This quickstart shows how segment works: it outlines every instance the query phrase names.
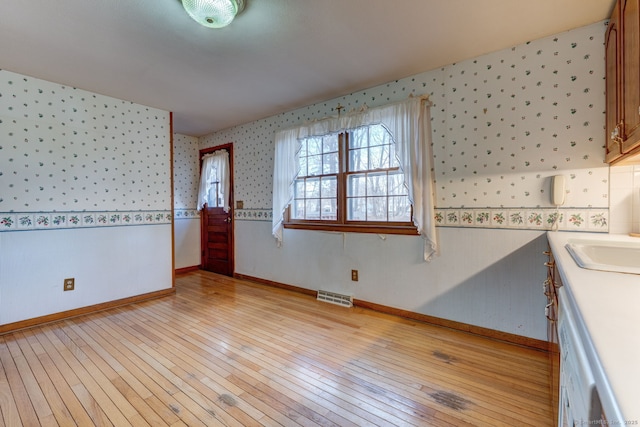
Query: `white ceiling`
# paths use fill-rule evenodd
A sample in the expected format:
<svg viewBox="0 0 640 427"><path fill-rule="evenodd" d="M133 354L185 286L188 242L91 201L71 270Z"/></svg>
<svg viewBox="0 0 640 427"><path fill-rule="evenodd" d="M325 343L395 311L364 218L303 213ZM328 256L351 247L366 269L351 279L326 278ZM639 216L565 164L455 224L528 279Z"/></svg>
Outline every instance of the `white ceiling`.
<svg viewBox="0 0 640 427"><path fill-rule="evenodd" d="M229 27L216 30L202 27L188 17L179 0L1 0L0 5L0 68L19 73L174 112L174 132L198 136L333 98L535 39L607 19L616 0L247 0L246 8Z"/></svg>

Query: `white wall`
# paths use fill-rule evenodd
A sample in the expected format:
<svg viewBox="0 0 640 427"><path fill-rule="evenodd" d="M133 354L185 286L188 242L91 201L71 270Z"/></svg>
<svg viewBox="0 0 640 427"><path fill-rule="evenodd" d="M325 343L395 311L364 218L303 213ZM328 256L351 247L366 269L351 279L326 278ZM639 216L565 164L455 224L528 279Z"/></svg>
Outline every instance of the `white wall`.
<svg viewBox="0 0 640 427"><path fill-rule="evenodd" d="M172 284L171 234L170 125L168 112L9 72L0 69L0 324L6 324L169 288ZM76 290L63 292L64 278L76 278Z"/></svg>
<svg viewBox="0 0 640 427"><path fill-rule="evenodd" d="M198 138L179 134L173 134L173 145L174 159L173 163L174 185L174 204L173 208L174 216L175 262L176 269L198 266L201 262L200 251L200 217L196 209L197 199L197 190L199 179L199 145Z"/></svg>
<svg viewBox="0 0 640 427"><path fill-rule="evenodd" d="M171 245L170 224L161 224L150 226L143 226L75 229L71 230L37 230L25 232L0 233L0 249L3 254L0 271L1 294L0 305L0 324L5 324L151 292L171 286ZM65 278L75 278L75 291L63 291L63 282Z"/></svg>
<svg viewBox="0 0 640 427"><path fill-rule="evenodd" d="M412 236L380 236L373 234L364 235L292 230L285 230L283 247L274 249L269 223L258 221L240 221L236 228L236 246L242 248L236 252L236 272L314 290L323 289L351 295L355 298L392 307L534 338L546 339L544 309L545 299L540 289L545 276L543 251L548 248L544 232L477 229L438 228L443 253L428 264L420 258L421 238ZM351 281L351 269L359 270L359 282Z"/></svg>
<svg viewBox="0 0 640 427"><path fill-rule="evenodd" d="M176 218L174 224L175 268L179 269L199 266L201 262L200 246L201 235L200 218L197 216L188 218Z"/></svg>

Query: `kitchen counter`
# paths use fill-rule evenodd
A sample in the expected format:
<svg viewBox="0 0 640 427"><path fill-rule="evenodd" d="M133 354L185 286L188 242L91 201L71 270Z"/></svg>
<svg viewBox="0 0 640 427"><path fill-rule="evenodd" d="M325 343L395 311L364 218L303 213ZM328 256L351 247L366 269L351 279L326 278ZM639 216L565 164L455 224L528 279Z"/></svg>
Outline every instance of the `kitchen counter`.
<svg viewBox="0 0 640 427"><path fill-rule="evenodd" d="M593 370L597 388L610 425L640 425L640 275L599 271L580 268L564 246L572 239L605 240L625 241L640 243L640 239L624 235L593 233L559 232L548 232L548 238L562 282L567 292L568 300L560 304L569 304L577 315L579 332Z"/></svg>

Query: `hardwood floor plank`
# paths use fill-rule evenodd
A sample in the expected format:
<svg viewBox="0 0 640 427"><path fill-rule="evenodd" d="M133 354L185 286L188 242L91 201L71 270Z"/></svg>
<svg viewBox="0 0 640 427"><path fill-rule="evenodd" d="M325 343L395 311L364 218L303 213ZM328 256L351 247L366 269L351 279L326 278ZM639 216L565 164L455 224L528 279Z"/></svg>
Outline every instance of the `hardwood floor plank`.
<svg viewBox="0 0 640 427"><path fill-rule="evenodd" d="M311 415L311 419L315 418L315 413L312 412L314 411L308 411L308 407L303 407L305 408L298 407L297 409L295 408L293 409L300 413L301 409L303 414L305 411L310 413L306 415ZM240 367L241 370L246 370L251 368L245 364L241 366ZM266 376L262 375L261 380L264 381L268 381L268 379ZM245 347L245 348L240 350L241 352L247 349L249 347ZM259 366L261 365L255 364L252 366ZM313 405L313 403L309 402L307 402L311 405ZM234 357L234 360L238 358ZM281 392L283 391L281 390L277 390ZM324 412L324 409L322 409L322 412ZM246 354L243 356L246 357ZM296 405L293 406L297 406L297 403ZM286 395L286 390L285 393Z"/></svg>
<svg viewBox="0 0 640 427"><path fill-rule="evenodd" d="M47 375L50 379L61 399L66 409L74 421L79 425L89 425L93 424L91 419L80 402L77 398L66 379L56 366L47 350L42 344L39 338L42 334L33 329L23 331L37 356L38 359Z"/></svg>
<svg viewBox="0 0 640 427"><path fill-rule="evenodd" d="M114 370L101 358L94 353L83 337L90 339L86 334L82 334L81 330L71 321L65 321L64 333L76 344L78 351L81 351L83 356L79 361L104 394L104 396L109 398L109 402L105 401L105 406L116 408L130 423L132 419L137 418L138 411L117 389L112 382L117 376ZM138 420L138 425L143 426L140 422ZM79 331L83 336L78 333Z"/></svg>
<svg viewBox="0 0 640 427"><path fill-rule="evenodd" d="M9 425L38 425L38 418L31 402L28 389L26 388L18 367L21 363L21 353L16 361L10 350L13 341L10 337L9 339L3 340L0 346L0 362L3 366L6 385L2 387L4 396L5 392L7 396L2 398L2 403L9 399L11 400L2 406L3 414L6 410L6 417L5 422Z"/></svg>
<svg viewBox="0 0 640 427"><path fill-rule="evenodd" d="M199 271L177 275L176 292L165 297L116 308L0 336L0 427L25 425L44 426L263 426L546 426L553 425L547 353L361 308L350 309L320 302L308 295Z"/></svg>
<svg viewBox="0 0 640 427"><path fill-rule="evenodd" d="M20 425L20 417L16 402L16 398L14 395L8 380L5 365L8 361L4 363L1 355L0 357L0 422L3 426L8 425ZM4 352L8 353L5 341L3 337L0 337L0 355Z"/></svg>
<svg viewBox="0 0 640 427"><path fill-rule="evenodd" d="M15 339L7 342L7 346L15 363L32 405L39 420L45 419L53 414L49 406L42 390L35 376L24 352L29 350L28 346L24 346L24 339L21 334L17 334Z"/></svg>
<svg viewBox="0 0 640 427"><path fill-rule="evenodd" d="M325 329L324 327L323 329Z"/></svg>
<svg viewBox="0 0 640 427"><path fill-rule="evenodd" d="M67 408L64 401L51 380L24 332L16 333L16 342L20 347L23 354L42 392L42 399L37 402L33 400L39 418L42 424L68 426L74 426L76 425L71 414ZM55 421L46 422L47 417L54 417ZM39 350L40 344L36 343Z"/></svg>
<svg viewBox="0 0 640 427"><path fill-rule="evenodd" d="M400 421L396 420L390 421L392 420L388 420L393 424L399 424L401 423ZM406 419L402 421L402 423L407 424L410 424L410 421ZM274 349L270 350L270 355L273 356L273 350ZM418 421L419 424L422 421ZM246 317L245 319L245 324L246 322Z"/></svg>
<svg viewBox="0 0 640 427"><path fill-rule="evenodd" d="M243 343L241 347L237 349L239 354L240 353L247 350L251 344L252 343ZM174 348L179 346L180 345L174 342L173 341L172 346ZM343 419L338 420L343 424L343 425L347 423L347 421ZM261 366L264 364L260 363L254 363L253 366ZM169 326L169 330L166 330L165 333L167 334L170 332L171 328ZM361 423L365 420L359 419L358 422ZM321 410L324 411L324 409Z"/></svg>
<svg viewBox="0 0 640 427"><path fill-rule="evenodd" d="M118 355L118 359L136 379L151 391L154 395L144 400L171 425L178 423L181 419L189 424L201 423L196 416L181 404L176 398L179 388L174 385L163 376L157 373L152 366L146 363L145 359L140 357L134 352L125 343L129 338L136 339L122 334L117 322L111 323L112 319L100 318L88 323L97 334L101 336L100 341L103 346L110 349L110 354ZM113 347L108 343L114 343Z"/></svg>
<svg viewBox="0 0 640 427"><path fill-rule="evenodd" d="M87 388L96 388L89 375L80 368L79 362L75 359L58 338L59 328L62 324L53 324L42 327L44 333L41 342L46 349L53 362L69 385L75 395L90 418L93 425L100 426L109 426L113 425L109 418Z"/></svg>
<svg viewBox="0 0 640 427"><path fill-rule="evenodd" d="M226 354L220 353L216 354L214 350L210 347L207 346L211 344L210 337L205 337L202 341L206 343L199 348L205 349L208 352L214 351L215 358L212 362L220 365L220 360L227 360L231 363L226 366L226 373L233 372L239 373L237 371L246 372L252 372L254 376L258 376L258 381L264 381L267 379L263 376L259 376L258 371L262 368L256 364L247 365L247 360L243 361L242 365L237 365L237 360L241 355L234 353L229 354L226 348L221 350ZM172 327L165 325L166 331L171 331ZM272 390L271 394L279 394ZM191 337L185 336L185 340ZM157 311L161 311L159 307ZM195 342L199 342L197 339Z"/></svg>
<svg viewBox="0 0 640 427"><path fill-rule="evenodd" d="M89 357L82 349L83 344L73 332L69 326L68 321L64 321L54 330L53 335L59 340L53 343L66 359L68 364L81 381L85 389L90 395L93 400L107 416L112 423L118 426L127 426L131 425L126 416L135 414L135 410L120 394L115 392L114 388L108 380L91 361Z"/></svg>
<svg viewBox="0 0 640 427"><path fill-rule="evenodd" d="M163 329L164 335L163 341L156 349L162 356L176 360L180 360L179 366L172 368L173 372L213 402L218 402L221 408L244 426L261 425L256 420L264 418L264 414L256 410L252 406L245 404L236 396L243 391L230 383L215 370L210 369L207 365L211 361L207 358L203 358L197 353L193 352L186 347L184 342L179 335L174 334L169 326L165 325ZM146 322L148 328L151 322ZM228 371L222 373L228 376ZM154 333L155 329L149 332Z"/></svg>

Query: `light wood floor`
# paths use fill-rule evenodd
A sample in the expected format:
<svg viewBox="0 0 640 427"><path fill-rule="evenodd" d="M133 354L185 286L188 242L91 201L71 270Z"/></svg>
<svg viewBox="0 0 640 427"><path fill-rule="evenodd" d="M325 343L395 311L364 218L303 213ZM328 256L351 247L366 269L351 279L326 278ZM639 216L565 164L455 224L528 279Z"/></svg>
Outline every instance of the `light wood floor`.
<svg viewBox="0 0 640 427"><path fill-rule="evenodd" d="M193 272L178 276L176 295L0 336L0 426L112 425L119 426L252 426L256 425L309 426L446 426L469 425L496 426L553 425L549 393L547 353L537 351L357 308L349 309L319 302L308 296L202 272Z"/></svg>

